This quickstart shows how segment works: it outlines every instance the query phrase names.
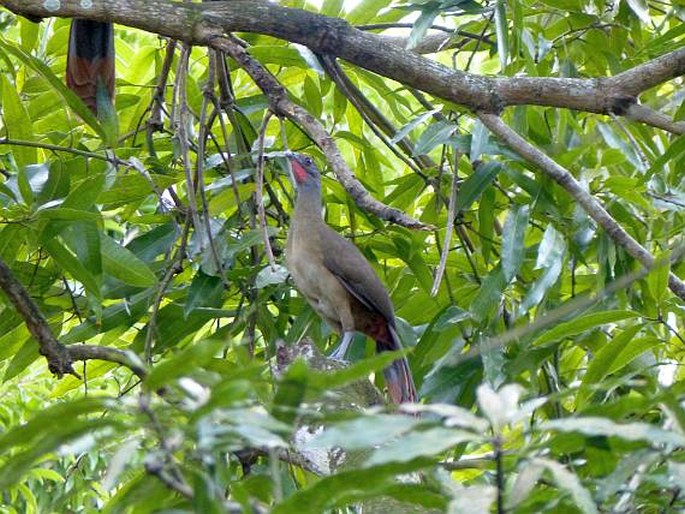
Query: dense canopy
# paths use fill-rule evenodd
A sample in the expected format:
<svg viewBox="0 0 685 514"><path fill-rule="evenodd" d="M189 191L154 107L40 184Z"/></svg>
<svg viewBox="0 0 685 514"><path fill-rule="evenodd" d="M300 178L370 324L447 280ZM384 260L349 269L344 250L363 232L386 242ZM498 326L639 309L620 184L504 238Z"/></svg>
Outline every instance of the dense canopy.
<svg viewBox="0 0 685 514"><path fill-rule="evenodd" d="M97 1L0 0L0 386L0 500L10 512L346 512L358 505L366 512L676 512L685 508L685 376L683 228L685 204L685 5L679 0L373 0L177 2L162 0ZM373 341L356 335L346 364L323 357L340 341L293 286L283 255L295 197L285 153L309 154L323 172L324 219L330 227L356 244L388 289L421 403L392 406L383 390L382 370L400 353L375 354ZM71 18L113 22L116 53L115 103L110 111L82 101L64 82Z"/></svg>

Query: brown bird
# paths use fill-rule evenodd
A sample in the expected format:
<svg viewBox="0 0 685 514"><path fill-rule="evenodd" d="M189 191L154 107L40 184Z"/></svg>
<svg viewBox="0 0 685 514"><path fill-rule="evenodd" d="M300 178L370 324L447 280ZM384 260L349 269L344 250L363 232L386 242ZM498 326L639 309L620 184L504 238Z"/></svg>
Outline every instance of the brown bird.
<svg viewBox="0 0 685 514"><path fill-rule="evenodd" d="M80 97L93 113L100 117L108 115L111 110L114 94L115 64L113 27L111 23L79 19L73 19L71 26L67 59L66 80L67 86L71 89Z"/></svg>
<svg viewBox="0 0 685 514"><path fill-rule="evenodd" d="M315 311L333 328L342 335L341 345L330 357L340 359L344 358L355 332L360 332L376 340L376 352L401 350L401 344L397 334L393 307L387 292L377 275L357 247L327 226L322 217L322 203L320 173L311 157L298 154L290 154L289 159L291 163L297 190L297 198L287 239L286 254L287 265L297 287ZM418 397L407 360L403 357L396 360L383 372L390 397L394 403L416 402Z"/></svg>

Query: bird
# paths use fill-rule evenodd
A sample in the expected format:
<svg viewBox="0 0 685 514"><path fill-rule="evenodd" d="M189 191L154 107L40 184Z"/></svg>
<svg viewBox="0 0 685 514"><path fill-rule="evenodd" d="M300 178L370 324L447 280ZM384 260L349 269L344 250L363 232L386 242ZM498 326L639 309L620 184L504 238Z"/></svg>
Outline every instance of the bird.
<svg viewBox="0 0 685 514"><path fill-rule="evenodd" d="M71 23L67 60L66 75L66 83L69 88L76 93L96 116L101 119L110 116L113 110L115 70L115 53L113 31L113 25L108 22L102 22L83 19L73 19Z"/></svg>
<svg viewBox="0 0 685 514"><path fill-rule="evenodd" d="M376 273L357 247L332 229L323 221L322 212L321 174L311 157L297 153L288 153L296 189L296 199L286 243L286 264L296 287L320 317L342 336L340 346L331 354L331 358L343 360L356 332L360 332L375 340L377 353L400 350L402 346L396 330L396 323L393 306L386 289ZM383 372L390 399L395 403L418 402L418 396L407 360L401 357L392 362Z"/></svg>

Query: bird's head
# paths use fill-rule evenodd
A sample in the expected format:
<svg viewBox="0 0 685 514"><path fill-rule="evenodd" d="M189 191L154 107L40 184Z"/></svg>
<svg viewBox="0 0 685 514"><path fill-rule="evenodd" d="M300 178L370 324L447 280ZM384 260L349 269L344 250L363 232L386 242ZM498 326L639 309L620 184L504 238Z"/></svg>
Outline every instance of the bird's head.
<svg viewBox="0 0 685 514"><path fill-rule="evenodd" d="M298 187L302 186L320 184L320 173L313 159L307 155L295 153L292 153L288 155L291 165L294 179Z"/></svg>

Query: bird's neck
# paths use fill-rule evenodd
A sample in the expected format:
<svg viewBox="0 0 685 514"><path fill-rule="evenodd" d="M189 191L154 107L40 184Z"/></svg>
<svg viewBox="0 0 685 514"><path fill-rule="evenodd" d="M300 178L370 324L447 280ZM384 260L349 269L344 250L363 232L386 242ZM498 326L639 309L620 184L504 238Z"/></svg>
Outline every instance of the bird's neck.
<svg viewBox="0 0 685 514"><path fill-rule="evenodd" d="M295 207L295 220L306 220L310 222L318 222L322 221L322 209L321 188L320 184L305 183L298 186L297 197Z"/></svg>

